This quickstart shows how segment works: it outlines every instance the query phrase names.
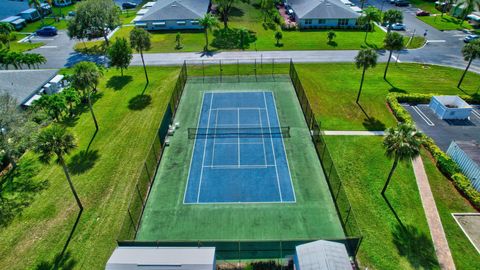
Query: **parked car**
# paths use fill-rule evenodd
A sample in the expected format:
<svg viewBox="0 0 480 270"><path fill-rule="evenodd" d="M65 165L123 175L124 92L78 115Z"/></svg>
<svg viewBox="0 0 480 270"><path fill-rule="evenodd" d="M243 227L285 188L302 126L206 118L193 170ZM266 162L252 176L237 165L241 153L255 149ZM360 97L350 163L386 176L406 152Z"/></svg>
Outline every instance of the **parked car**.
<svg viewBox="0 0 480 270"><path fill-rule="evenodd" d="M393 30L405 30L405 28L406 28L404 24L400 23L396 23L392 25L391 28Z"/></svg>
<svg viewBox="0 0 480 270"><path fill-rule="evenodd" d="M126 2L122 4L122 8L125 9L132 9L137 7L137 4L133 2Z"/></svg>
<svg viewBox="0 0 480 270"><path fill-rule="evenodd" d="M73 17L76 15L75 11L69 11L68 14L68 16Z"/></svg>
<svg viewBox="0 0 480 270"><path fill-rule="evenodd" d="M464 42L467 43L474 41L478 39L480 39L480 35L468 35L468 36L464 38Z"/></svg>
<svg viewBox="0 0 480 270"><path fill-rule="evenodd" d="M36 31L36 34L39 36L53 36L57 35L57 28L53 26L46 26Z"/></svg>
<svg viewBox="0 0 480 270"><path fill-rule="evenodd" d="M430 16L430 12L423 10L419 9L416 13L416 16Z"/></svg>
<svg viewBox="0 0 480 270"><path fill-rule="evenodd" d="M409 6L409 2L404 0L397 0L395 3L396 6L403 7Z"/></svg>

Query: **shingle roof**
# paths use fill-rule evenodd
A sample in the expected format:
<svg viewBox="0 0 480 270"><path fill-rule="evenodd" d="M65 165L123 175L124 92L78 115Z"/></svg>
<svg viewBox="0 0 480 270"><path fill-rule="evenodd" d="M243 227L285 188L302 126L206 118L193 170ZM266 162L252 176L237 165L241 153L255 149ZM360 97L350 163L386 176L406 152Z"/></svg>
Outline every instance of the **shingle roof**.
<svg viewBox="0 0 480 270"><path fill-rule="evenodd" d="M4 70L0 71L0 92L6 92L16 98L19 104L21 104L25 102L32 96L52 78L57 74L58 70L56 69L45 69L41 70Z"/></svg>
<svg viewBox="0 0 480 270"><path fill-rule="evenodd" d="M297 16L301 19L344 19L357 18L361 16L349 6L348 6L338 0L288 0L287 2L292 8Z"/></svg>
<svg viewBox="0 0 480 270"><path fill-rule="evenodd" d="M478 142L474 141L455 141L455 142L473 161L480 165L480 145Z"/></svg>
<svg viewBox="0 0 480 270"><path fill-rule="evenodd" d="M208 10L210 2L210 0L158 0L148 11L142 18L141 21L168 20L177 20L198 19L202 18Z"/></svg>

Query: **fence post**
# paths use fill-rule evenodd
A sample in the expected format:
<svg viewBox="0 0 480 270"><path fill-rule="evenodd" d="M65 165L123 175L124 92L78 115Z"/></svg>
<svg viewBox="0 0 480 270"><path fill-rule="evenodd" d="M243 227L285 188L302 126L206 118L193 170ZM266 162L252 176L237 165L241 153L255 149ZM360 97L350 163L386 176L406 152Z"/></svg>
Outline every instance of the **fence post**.
<svg viewBox="0 0 480 270"><path fill-rule="evenodd" d="M254 68L255 80L258 81L257 78L257 61L255 57L254 62Z"/></svg>
<svg viewBox="0 0 480 270"><path fill-rule="evenodd" d="M133 218L131 214L130 209L127 209L129 216L133 226L135 232L135 236L136 236L137 230L137 228Z"/></svg>
<svg viewBox="0 0 480 270"><path fill-rule="evenodd" d="M238 82L240 82L239 67L239 59L237 59L237 76Z"/></svg>
<svg viewBox="0 0 480 270"><path fill-rule="evenodd" d="M221 60L219 60L220 74L220 81L222 84L222 75L223 69L222 68L222 64Z"/></svg>
<svg viewBox="0 0 480 270"><path fill-rule="evenodd" d="M205 81L205 71L204 64L204 60L202 60L202 71L203 77L202 75L203 80L203 84Z"/></svg>
<svg viewBox="0 0 480 270"><path fill-rule="evenodd" d="M149 172L148 167L146 162L144 162L145 172L146 170L147 175L149 178L149 180L152 179L152 178Z"/></svg>

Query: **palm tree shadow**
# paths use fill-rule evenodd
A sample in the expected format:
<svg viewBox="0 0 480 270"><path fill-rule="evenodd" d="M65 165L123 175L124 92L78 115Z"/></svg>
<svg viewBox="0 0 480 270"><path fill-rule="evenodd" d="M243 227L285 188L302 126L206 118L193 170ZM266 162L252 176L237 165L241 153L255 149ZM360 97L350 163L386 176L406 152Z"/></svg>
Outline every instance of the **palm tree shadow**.
<svg viewBox="0 0 480 270"><path fill-rule="evenodd" d="M394 85L387 79L385 79L385 83L386 81L390 86L391 87L389 91L390 92L403 93L407 93L407 91L403 89L399 88L398 88Z"/></svg>
<svg viewBox="0 0 480 270"><path fill-rule="evenodd" d="M381 130L385 130L386 128L385 124L379 120L374 117L369 116L367 112L365 110L361 105L360 103L356 103L365 116L366 118L363 120L362 125L368 130L372 130L376 131Z"/></svg>
<svg viewBox="0 0 480 270"><path fill-rule="evenodd" d="M382 196L386 203L389 208L398 222L398 226L399 224L402 228L406 228L405 227L403 223L399 217L395 210L388 200L386 196L383 193Z"/></svg>
<svg viewBox="0 0 480 270"><path fill-rule="evenodd" d="M142 110L149 106L151 103L152 99L150 95L146 94L141 94L134 97L129 101L128 108L131 110L135 110L137 111Z"/></svg>
<svg viewBox="0 0 480 270"><path fill-rule="evenodd" d="M56 255L55 256L51 261L42 261L38 264L32 269L39 270L55 270L59 269L66 270L74 269L77 263L77 262L72 256L70 252L68 252L62 255L61 253L60 253Z"/></svg>
<svg viewBox="0 0 480 270"><path fill-rule="evenodd" d="M89 142L88 146L87 147L86 152L88 152L91 146L91 145L93 142L98 132L98 129L96 129L90 141Z"/></svg>
<svg viewBox="0 0 480 270"><path fill-rule="evenodd" d="M407 259L414 269L431 269L439 267L432 241L425 233L419 231L416 227L409 225L403 226L398 224L394 226L393 233L393 242L397 249L400 255Z"/></svg>
<svg viewBox="0 0 480 270"><path fill-rule="evenodd" d="M142 95L143 95L148 87L149 83L148 81L145 85L145 86L141 94Z"/></svg>
<svg viewBox="0 0 480 270"><path fill-rule="evenodd" d="M83 150L78 153L71 157L71 158L68 164L68 167L72 174L77 175L81 174L93 168L96 162L100 156L99 155L98 150L89 151L87 150Z"/></svg>

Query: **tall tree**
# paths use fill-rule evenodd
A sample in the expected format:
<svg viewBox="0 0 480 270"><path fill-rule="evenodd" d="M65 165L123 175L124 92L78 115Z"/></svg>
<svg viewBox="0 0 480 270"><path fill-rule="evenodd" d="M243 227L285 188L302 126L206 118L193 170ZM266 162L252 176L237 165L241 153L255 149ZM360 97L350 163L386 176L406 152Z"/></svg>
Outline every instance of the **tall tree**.
<svg viewBox="0 0 480 270"><path fill-rule="evenodd" d="M95 38L97 34L104 38L106 46L109 47L108 33L117 27L120 23L119 15L120 13L119 9L112 0L87 0L77 4L76 13L75 17L69 21L68 30L68 34L71 38L86 39L84 38L90 39Z"/></svg>
<svg viewBox="0 0 480 270"><path fill-rule="evenodd" d="M277 47L280 46L280 41L283 37L283 33L280 31L276 31L274 35L274 36L276 40L276 45Z"/></svg>
<svg viewBox="0 0 480 270"><path fill-rule="evenodd" d="M214 27L218 26L218 20L212 15L208 13L207 12L204 17L199 20L200 25L204 28L205 38L206 43L205 46L204 50L206 51L210 50L208 48L209 43L208 36L208 30L210 30Z"/></svg>
<svg viewBox="0 0 480 270"><path fill-rule="evenodd" d="M151 44L150 35L147 31L142 28L137 28L136 26L130 33L130 41L131 47L140 53L144 70L147 83L148 85L149 81L148 76L144 59L143 52L147 51L151 48Z"/></svg>
<svg viewBox="0 0 480 270"><path fill-rule="evenodd" d="M265 23L266 22L268 17L270 17L273 13L275 10L275 5L273 0L261 0L260 3L260 9L263 15L263 19Z"/></svg>
<svg viewBox="0 0 480 270"><path fill-rule="evenodd" d="M102 75L102 72L96 64L92 62L87 62L83 61L78 63L74 67L74 71L72 77L72 87L82 92L83 99L87 101L97 132L99 128L98 123L93 110L93 106L91 100L91 96L92 92L96 91L97 86Z"/></svg>
<svg viewBox="0 0 480 270"><path fill-rule="evenodd" d="M480 0L461 0L457 2L456 8L462 9L461 16L461 20L460 25L463 25L463 23L467 18L467 16L476 10L480 10Z"/></svg>
<svg viewBox="0 0 480 270"><path fill-rule="evenodd" d="M385 68L384 74L383 78L386 79L387 73L391 59L393 52L393 51L397 51L403 49L404 45L404 39L402 35L396 32L388 32L384 40L384 45L385 49L389 51L389 55L386 67Z"/></svg>
<svg viewBox="0 0 480 270"><path fill-rule="evenodd" d="M462 49L462 53L465 61L469 61L458 83L457 87L460 88L460 87L469 68L471 64L476 58L480 58L480 40L475 40L475 41L465 44L463 48Z"/></svg>
<svg viewBox="0 0 480 270"><path fill-rule="evenodd" d="M360 50L355 58L355 64L358 69L361 68L363 69L362 74L359 91L357 96L356 103L358 103L361 93L363 85L366 70L369 68L372 68L376 66L378 56L375 50L368 48L369 49L364 49Z"/></svg>
<svg viewBox="0 0 480 270"><path fill-rule="evenodd" d="M368 33L373 29L373 25L371 25L375 22L377 22L377 23L381 21L381 11L373 6L369 6L363 10L363 14L360 18L360 22L364 24L365 30L365 36L364 40L366 43Z"/></svg>
<svg viewBox="0 0 480 270"><path fill-rule="evenodd" d="M39 154L39 159L47 165L55 154L56 160L62 167L71 190L74 196L78 206L82 212L83 206L77 193L72 181L71 180L69 172L65 162L65 155L66 155L76 148L75 137L70 133L63 127L57 125L53 125L46 128L41 131L36 140L36 144L34 148L34 151Z"/></svg>
<svg viewBox="0 0 480 270"><path fill-rule="evenodd" d="M213 0L214 4L216 4L217 9L224 24L224 29L228 28L228 17L229 17L232 10L233 5L238 1L236 0Z"/></svg>
<svg viewBox="0 0 480 270"><path fill-rule="evenodd" d="M334 38L336 37L336 33L334 31L330 30L327 34L328 43L332 43Z"/></svg>
<svg viewBox="0 0 480 270"><path fill-rule="evenodd" d="M5 45L9 50L10 46L11 33L15 31L14 27L9 23L4 22L0 22L0 42Z"/></svg>
<svg viewBox="0 0 480 270"><path fill-rule="evenodd" d="M28 0L28 4L30 7L34 7L40 15L41 23L43 27L44 25L44 18L42 4L44 3L40 0Z"/></svg>
<svg viewBox="0 0 480 270"><path fill-rule="evenodd" d="M123 69L127 69L130 64L132 57L132 50L126 39L122 37L123 38L116 38L114 42L111 47L110 46L108 50L108 54L110 61L110 65L120 69L121 70L121 74L123 77Z"/></svg>
<svg viewBox="0 0 480 270"><path fill-rule="evenodd" d="M383 17L383 23L386 23L387 25L387 32L390 32L391 30L392 25L396 23L400 23L403 22L403 13L399 10L391 9L384 12Z"/></svg>
<svg viewBox="0 0 480 270"><path fill-rule="evenodd" d="M423 141L423 137L421 132L417 131L414 125L404 123L400 123L397 127L387 129L383 140L383 144L385 148L385 153L388 158L393 158L394 162L388 176L384 186L381 192L382 195L384 195L393 174L400 160L401 161L407 161L416 157L420 155L420 148Z"/></svg>

